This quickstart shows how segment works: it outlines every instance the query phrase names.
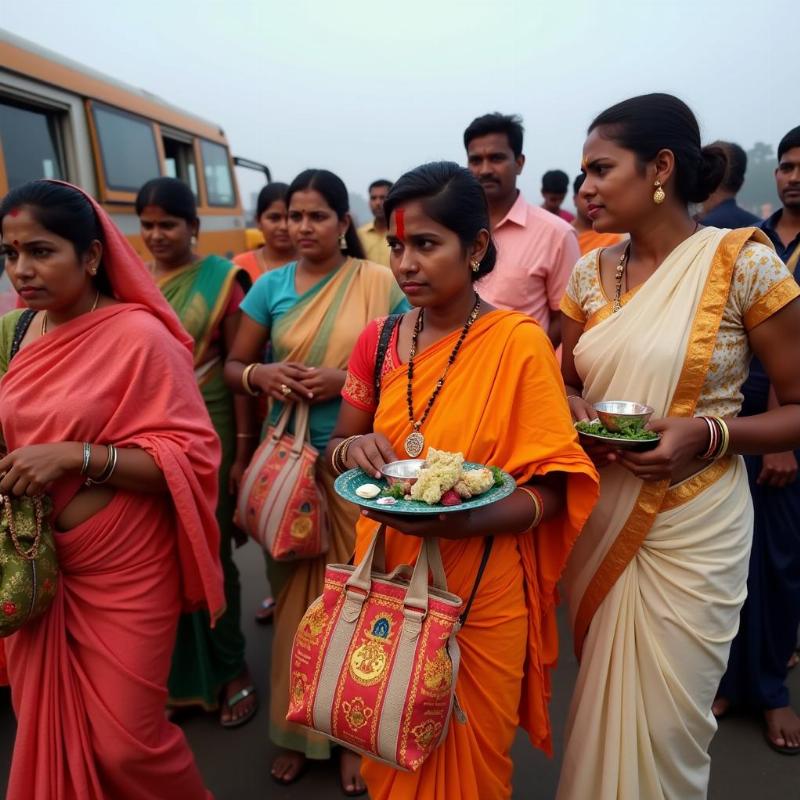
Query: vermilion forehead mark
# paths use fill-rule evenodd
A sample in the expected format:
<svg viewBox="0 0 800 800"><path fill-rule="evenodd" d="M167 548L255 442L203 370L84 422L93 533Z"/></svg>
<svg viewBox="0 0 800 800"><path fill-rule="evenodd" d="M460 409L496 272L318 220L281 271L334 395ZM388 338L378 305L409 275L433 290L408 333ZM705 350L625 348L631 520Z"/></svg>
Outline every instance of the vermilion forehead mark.
<svg viewBox="0 0 800 800"><path fill-rule="evenodd" d="M14 246L15 247L19 247L19 241L15 239L12 243Z"/></svg>
<svg viewBox="0 0 800 800"><path fill-rule="evenodd" d="M395 211L396 227L396 234L398 239L404 240L405 236L405 227L404 222L405 210L402 208L400 208Z"/></svg>
<svg viewBox="0 0 800 800"><path fill-rule="evenodd" d="M15 217L19 215L21 209L17 208L13 208L9 213L10 217Z"/></svg>

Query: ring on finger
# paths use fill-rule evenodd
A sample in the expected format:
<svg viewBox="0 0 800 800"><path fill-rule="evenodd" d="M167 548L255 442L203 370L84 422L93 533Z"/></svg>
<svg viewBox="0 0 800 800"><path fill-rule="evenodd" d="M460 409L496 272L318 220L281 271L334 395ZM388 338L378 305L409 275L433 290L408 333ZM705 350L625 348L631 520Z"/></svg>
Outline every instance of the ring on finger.
<svg viewBox="0 0 800 800"><path fill-rule="evenodd" d="M281 393L285 396L289 396L292 392L292 390L285 384L281 384L279 388L280 388Z"/></svg>

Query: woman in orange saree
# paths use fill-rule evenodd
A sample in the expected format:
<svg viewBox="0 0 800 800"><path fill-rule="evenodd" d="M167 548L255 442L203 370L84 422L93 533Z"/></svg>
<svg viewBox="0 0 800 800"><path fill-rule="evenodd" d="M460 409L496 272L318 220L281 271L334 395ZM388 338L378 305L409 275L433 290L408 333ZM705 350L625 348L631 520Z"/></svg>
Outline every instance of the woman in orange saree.
<svg viewBox="0 0 800 800"><path fill-rule="evenodd" d="M357 466L373 474L385 463L415 450L409 436L414 430L427 446L463 454L467 460L497 466L512 474L521 488L498 504L470 512L409 522L390 514L364 514L357 527L357 558L362 557L379 521L387 523L387 568L415 562L423 536L439 536L449 590L466 599L471 594L488 536L494 535L489 558L468 619L459 636L462 660L455 692L467 721L452 720L445 741L416 772L406 773L366 759L362 771L372 800L440 799L497 800L511 796L512 762L508 754L518 725L523 724L535 746L551 752L551 738L547 707L550 693L549 670L556 664L555 587L573 544L597 497L597 474L576 440L552 347L540 326L523 314L492 309L476 296L471 282L492 269L495 253L489 234L489 216L481 187L467 170L449 163L422 166L397 181L386 201L392 269L415 309L402 317L374 322L364 331L351 360L339 422L328 452L336 468ZM379 387L373 376L386 324L394 327L381 365Z"/></svg>
<svg viewBox="0 0 800 800"><path fill-rule="evenodd" d="M28 309L7 314L0 327L0 423L9 454L0 461L0 492L51 494L61 576L57 595L47 613L5 640L13 702L18 724L7 797L11 800L154 800L168 796L190 800L210 798L181 731L165 719L166 683L180 608L208 607L214 621L224 608L215 515L219 445L193 376L192 343L129 244L101 208L75 187L52 181L37 181L10 192L0 207L3 252L9 277Z"/></svg>

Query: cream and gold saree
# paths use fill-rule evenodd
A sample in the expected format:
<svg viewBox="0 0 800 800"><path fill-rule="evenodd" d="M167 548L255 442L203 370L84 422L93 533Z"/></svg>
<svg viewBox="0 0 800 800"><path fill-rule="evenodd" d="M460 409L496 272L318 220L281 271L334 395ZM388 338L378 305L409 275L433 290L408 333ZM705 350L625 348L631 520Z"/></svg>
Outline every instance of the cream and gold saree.
<svg viewBox="0 0 800 800"><path fill-rule="evenodd" d="M601 470L601 497L572 553L565 580L580 669L570 713L558 800L700 800L706 796L710 763L707 748L717 727L710 709L725 666L745 595L753 515L743 459L734 455L714 463L681 483L644 482L614 464ZM584 316L585 331L573 353L586 400L631 399L654 407L654 417L737 413L749 356L745 332L798 295L797 284L776 266L763 244L767 240L751 229L729 232L708 227L682 243L637 292L629 293L621 310L613 315L608 304ZM755 260L766 276L762 282L746 281L747 259ZM574 292L562 307L568 315L581 304Z"/></svg>

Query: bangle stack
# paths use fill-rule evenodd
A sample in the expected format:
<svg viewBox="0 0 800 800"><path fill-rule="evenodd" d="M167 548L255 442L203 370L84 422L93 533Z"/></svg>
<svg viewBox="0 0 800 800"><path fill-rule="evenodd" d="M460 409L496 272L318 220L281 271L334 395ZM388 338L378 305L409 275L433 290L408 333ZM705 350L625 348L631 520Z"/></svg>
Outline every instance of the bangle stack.
<svg viewBox="0 0 800 800"><path fill-rule="evenodd" d="M253 388L250 382L250 378L255 369L261 364L257 362L249 364L243 371L242 376L242 385L246 393L252 396L257 396L261 393Z"/></svg>
<svg viewBox="0 0 800 800"><path fill-rule="evenodd" d="M334 472L338 475L340 475L347 470L346 462L348 451L350 446L356 439L360 438L360 435L355 435L347 438L340 442L333 451L331 459L331 464Z"/></svg>
<svg viewBox="0 0 800 800"><path fill-rule="evenodd" d="M542 498L539 492L531 487L527 486L517 486L518 489L528 495L532 500L534 507L534 517L532 523L524 530L529 530L538 527L542 520L544 511L543 502Z"/></svg>
<svg viewBox="0 0 800 800"><path fill-rule="evenodd" d="M730 435L728 427L726 423L721 417L713 416L705 416L701 417L707 425L709 429L709 444L707 449L700 457L702 460L713 461L717 460L725 456L729 450L730 442Z"/></svg>
<svg viewBox="0 0 800 800"><path fill-rule="evenodd" d="M118 454L117 448L112 444L107 445L108 456L104 467L100 474L95 478L87 477L85 484L88 487L105 483L111 478L117 466Z"/></svg>

